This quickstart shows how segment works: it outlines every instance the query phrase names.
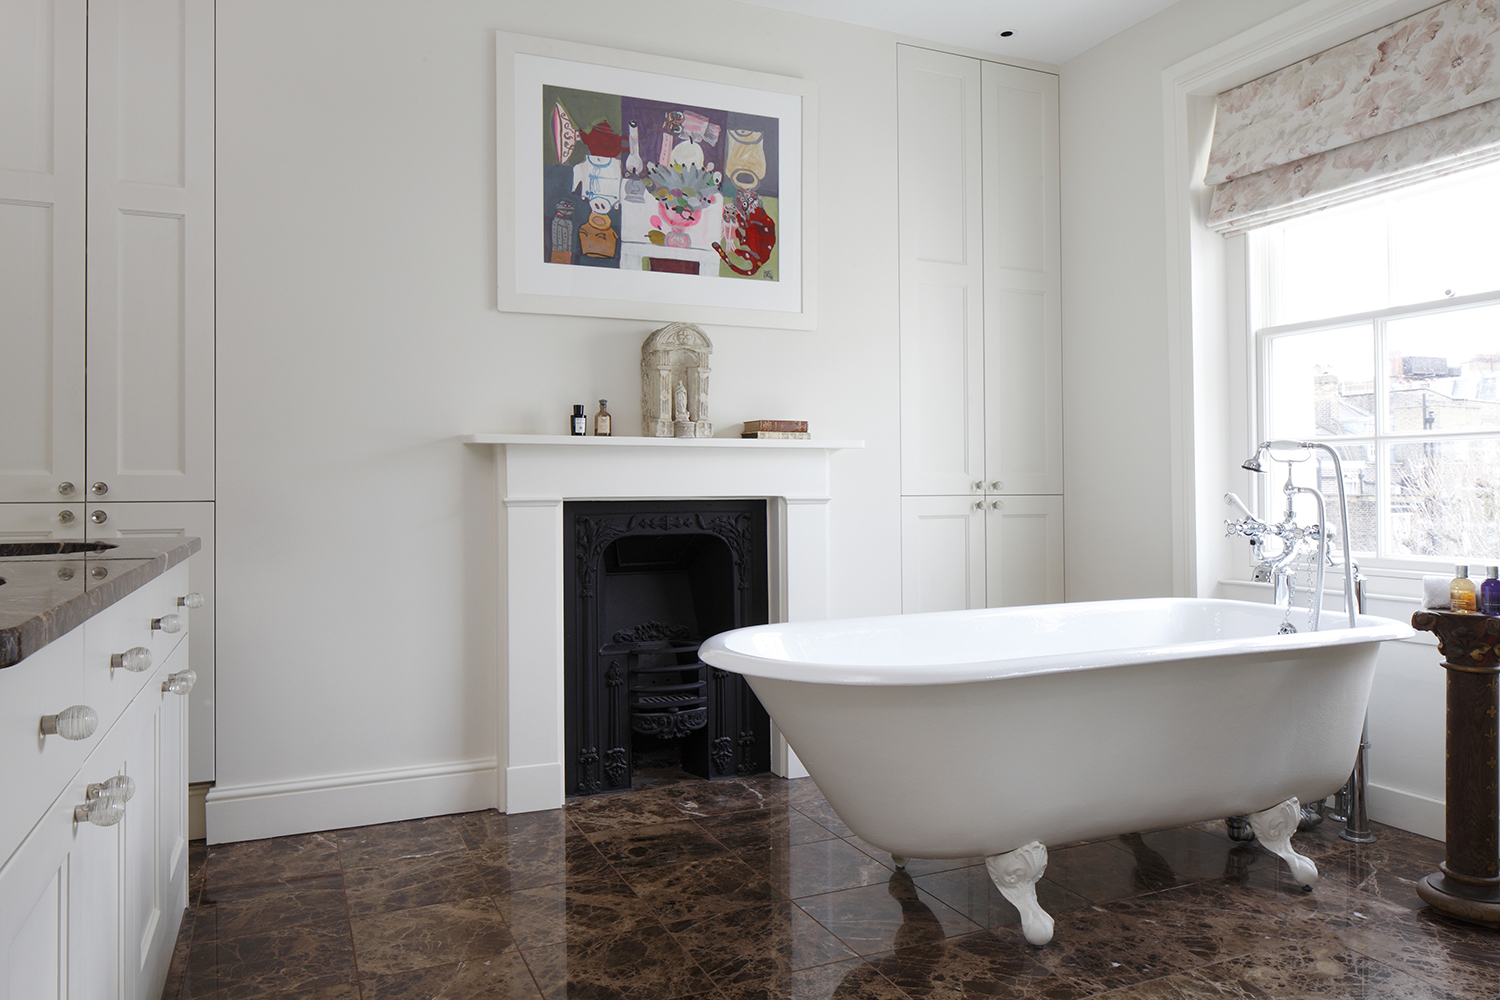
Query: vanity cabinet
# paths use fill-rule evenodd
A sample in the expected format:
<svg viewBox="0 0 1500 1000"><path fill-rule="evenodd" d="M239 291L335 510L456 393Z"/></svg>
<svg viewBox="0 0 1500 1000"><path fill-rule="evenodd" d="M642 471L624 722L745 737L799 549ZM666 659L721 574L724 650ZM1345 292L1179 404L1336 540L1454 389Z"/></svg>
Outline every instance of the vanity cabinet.
<svg viewBox="0 0 1500 1000"><path fill-rule="evenodd" d="M900 255L901 473L903 500L903 609L910 612L1062 601L1062 433L1057 76L911 46L898 46L898 202Z"/></svg>
<svg viewBox="0 0 1500 1000"><path fill-rule="evenodd" d="M184 697L164 689L171 677L188 666L190 626L173 635L150 628L152 619L175 613L187 619L191 612L176 605L188 585L187 563L181 563L0 674L0 749L8 763L0 778L6 809L0 812L0 990L0 1000L153 1000L161 994L187 896L187 789L185 769L187 714ZM89 788L122 775L134 780L134 792L115 825L98 826L74 814L89 798ZM39 719L74 704L89 704L100 719L93 736L77 741L39 733ZM153 649L152 667L139 673L110 668L110 656L124 642Z"/></svg>
<svg viewBox="0 0 1500 1000"><path fill-rule="evenodd" d="M0 531L7 539L114 538L129 524L154 535L198 535L208 550L198 561L196 587L212 600L212 509L214 489L214 0L149 3L120 0L5 0L0 13L0 295L5 307L5 388L0 400ZM191 698L195 724L192 780L213 780L213 642L195 643L193 668L204 679Z"/></svg>

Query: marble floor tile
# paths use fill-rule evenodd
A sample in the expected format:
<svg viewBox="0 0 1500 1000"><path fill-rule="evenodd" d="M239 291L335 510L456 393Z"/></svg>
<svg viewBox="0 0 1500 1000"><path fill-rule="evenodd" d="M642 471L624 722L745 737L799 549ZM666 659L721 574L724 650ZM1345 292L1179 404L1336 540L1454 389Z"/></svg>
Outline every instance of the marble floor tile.
<svg viewBox="0 0 1500 1000"><path fill-rule="evenodd" d="M210 892L233 886L274 882L297 877L340 873L340 866L336 843L330 834L314 833L301 835L217 845L208 848L205 864L205 889Z"/></svg>
<svg viewBox="0 0 1500 1000"><path fill-rule="evenodd" d="M792 898L818 894L865 885L886 883L893 873L891 869L843 840L828 840L768 850L741 852L739 857L762 873L779 891Z"/></svg>
<svg viewBox="0 0 1500 1000"><path fill-rule="evenodd" d="M453 853L393 861L378 866L347 870L343 879L349 914L356 916L489 895L490 891L469 851L461 850Z"/></svg>
<svg viewBox="0 0 1500 1000"><path fill-rule="evenodd" d="M252 1000L344 985L355 982L356 968L347 920L293 927L239 937L194 943L189 960L187 995L225 1000Z"/></svg>
<svg viewBox="0 0 1500 1000"><path fill-rule="evenodd" d="M492 893L496 894L581 879L592 879L614 875L614 870L600 850L582 833L574 832L563 837L549 836L526 840L489 841L484 847L470 851L471 859Z"/></svg>
<svg viewBox="0 0 1500 1000"><path fill-rule="evenodd" d="M504 953L513 944L513 938L493 901L486 897L353 917L350 922L360 977L365 978L402 972Z"/></svg>
<svg viewBox="0 0 1500 1000"><path fill-rule="evenodd" d="M788 901L721 913L684 927L674 928L673 934L702 968L720 984L769 980L796 971L851 959L856 955L796 905Z"/></svg>
<svg viewBox="0 0 1500 1000"><path fill-rule="evenodd" d="M715 984L682 945L657 922L635 924L591 934L570 935L567 942L523 951L523 956L543 996L551 1000L570 998L597 998L603 1000L665 1000L712 993Z"/></svg>
<svg viewBox="0 0 1500 1000"><path fill-rule="evenodd" d="M589 796L570 799L565 806L567 817L584 833L592 833L637 825L656 825L688 819L679 807L676 797L669 787Z"/></svg>
<svg viewBox="0 0 1500 1000"><path fill-rule="evenodd" d="M769 783L738 779L722 779L715 781L702 780L675 785L665 791L665 798L686 818L703 818L733 812L742 812L765 809L786 808L788 804L785 790Z"/></svg>
<svg viewBox="0 0 1500 1000"><path fill-rule="evenodd" d="M934 896L984 928L1019 925L1019 913L995 886L985 866L979 865L920 876L914 879L916 886ZM1043 909L1056 918L1069 911L1090 904L1084 898L1043 877L1037 884L1038 900Z"/></svg>
<svg viewBox="0 0 1500 1000"><path fill-rule="evenodd" d="M1142 867L1134 855L1107 842L1097 842L1048 852L1047 879L1095 903L1100 903L1167 888L1180 884L1182 880L1163 864L1152 863Z"/></svg>
<svg viewBox="0 0 1500 1000"><path fill-rule="evenodd" d="M571 936L601 932L614 933L620 929L638 923L660 923L651 909L618 875L591 879L579 879L496 895L494 901L517 943L523 950L565 942Z"/></svg>
<svg viewBox="0 0 1500 1000"><path fill-rule="evenodd" d="M455 964L447 964L398 974L374 977L361 982L362 1000L541 1000L542 995L519 952L513 948L500 955L478 958Z"/></svg>
<svg viewBox="0 0 1500 1000"><path fill-rule="evenodd" d="M857 954L866 955L938 942L978 931L980 925L917 887L909 875L896 871L886 883L849 889L797 899L798 905Z"/></svg>
<svg viewBox="0 0 1500 1000"><path fill-rule="evenodd" d="M825 800L820 800L801 803L794 803L794 807L806 816L836 835L842 837L854 836L853 831L842 822L833 809Z"/></svg>
<svg viewBox="0 0 1500 1000"><path fill-rule="evenodd" d="M676 822L657 824L639 824L588 834L589 839L612 865L619 869L677 863L726 854L726 848L692 821L684 819Z"/></svg>
<svg viewBox="0 0 1500 1000"><path fill-rule="evenodd" d="M1268 997L1331 998L1351 1000L1490 1000L1483 994L1445 991L1375 959L1345 950L1332 938L1313 938L1305 941L1232 959L1115 994L1122 1000L1155 1000L1168 998L1190 1000L1264 1000ZM1169 982L1174 992L1162 992Z"/></svg>
<svg viewBox="0 0 1500 1000"><path fill-rule="evenodd" d="M908 996L871 966L862 960L851 960L811 968L781 973L768 979L734 982L720 987L720 995L726 1000L908 1000Z"/></svg>
<svg viewBox="0 0 1500 1000"><path fill-rule="evenodd" d="M747 907L782 901L784 897L765 877L732 854L676 864L621 869L622 877L670 930L685 922L690 923L709 915Z"/></svg>
<svg viewBox="0 0 1500 1000"><path fill-rule="evenodd" d="M438 816L426 818L343 830L335 832L341 864L345 870L382 864L399 860L427 857L462 850L466 848L453 816Z"/></svg>
<svg viewBox="0 0 1500 1000"><path fill-rule="evenodd" d="M788 802L794 806L821 803L826 805L826 800L821 791L811 777L786 780Z"/></svg>
<svg viewBox="0 0 1500 1000"><path fill-rule="evenodd" d="M461 814L453 817L455 825L468 850L479 850L498 844L528 842L553 839L560 840L577 831L562 808L508 816L493 809L478 812Z"/></svg>
<svg viewBox="0 0 1500 1000"><path fill-rule="evenodd" d="M1294 942L1305 928L1292 925L1254 905L1255 900L1234 889L1211 883L1198 883L1104 904L1102 910L1128 919L1142 928L1159 944L1187 953L1199 965ZM1070 914L1061 921L1062 933L1071 934Z"/></svg>
<svg viewBox="0 0 1500 1000"><path fill-rule="evenodd" d="M903 870L914 878L927 875L983 864L983 857L960 858L937 859L909 858ZM848 842L892 870L898 870L891 854L857 836L851 834L842 838Z"/></svg>
<svg viewBox="0 0 1500 1000"><path fill-rule="evenodd" d="M836 835L790 806L780 806L752 812L740 812L697 819L699 826L730 850L737 851L783 848L805 843L834 839Z"/></svg>
<svg viewBox="0 0 1500 1000"><path fill-rule="evenodd" d="M1332 932L1330 936L1353 950L1408 973L1433 986L1464 997L1487 998L1500 996L1500 931L1450 919L1429 908L1415 912L1382 899L1372 899L1361 910L1364 919Z"/></svg>
<svg viewBox="0 0 1500 1000"><path fill-rule="evenodd" d="M1252 870L1282 863L1279 858L1253 843L1245 844L1214 836L1192 828L1179 828L1143 834L1124 834L1115 839L1115 845L1129 852L1136 860L1138 870L1151 870L1159 863L1183 882L1238 877Z"/></svg>
<svg viewBox="0 0 1500 1000"><path fill-rule="evenodd" d="M1073 1000L1092 995L1102 988L1096 983L1072 978L1040 962L1037 950L1026 945L1018 933L986 931L950 940L906 949L867 959L876 970L915 1000L966 1000L981 997L1003 1000Z"/></svg>
<svg viewBox="0 0 1500 1000"><path fill-rule="evenodd" d="M348 917L343 878L337 873L206 892L201 905L197 908L195 934L209 938L231 938L283 929L309 923L325 923L344 920Z"/></svg>
<svg viewBox="0 0 1500 1000"><path fill-rule="evenodd" d="M1099 984L1099 990L1118 988L1171 974L1204 963L1200 959L1169 939L1158 924L1131 912L1114 909L1113 904L1076 909L1069 912L1058 922L1052 942L1036 951L1036 959L1060 976L1078 982ZM1018 928L1003 928L986 933L1009 936L1018 943L1022 940Z"/></svg>

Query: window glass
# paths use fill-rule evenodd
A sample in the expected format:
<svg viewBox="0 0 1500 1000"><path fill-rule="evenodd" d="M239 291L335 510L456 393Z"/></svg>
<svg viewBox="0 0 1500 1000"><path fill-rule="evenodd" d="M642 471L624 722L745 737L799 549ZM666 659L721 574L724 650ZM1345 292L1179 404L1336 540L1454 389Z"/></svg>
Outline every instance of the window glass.
<svg viewBox="0 0 1500 1000"><path fill-rule="evenodd" d="M1391 484L1390 513L1390 548L1392 555L1425 556L1457 562L1480 556L1492 563L1500 560L1500 439L1464 439L1388 445L1387 473Z"/></svg>
<svg viewBox="0 0 1500 1000"><path fill-rule="evenodd" d="M1348 315L1384 307L1389 299L1388 278L1387 222L1384 213L1359 208L1331 210L1286 224L1280 264L1281 282L1273 320L1277 325Z"/></svg>
<svg viewBox="0 0 1500 1000"><path fill-rule="evenodd" d="M1419 434L1434 431L1500 430L1500 304L1388 321L1386 340L1390 364L1387 415L1390 434Z"/></svg>
<svg viewBox="0 0 1500 1000"><path fill-rule="evenodd" d="M1350 545L1352 554L1358 557L1375 555L1378 528L1376 467L1374 447L1368 443L1344 443L1334 446L1341 462L1350 521ZM1284 509L1282 488L1286 480L1288 465L1280 464L1279 459L1308 458L1290 463L1291 479L1294 486L1316 488L1323 494L1327 508L1326 515L1334 550L1339 550L1342 544L1339 540L1338 483L1332 459L1322 450L1300 453L1271 451L1271 463L1263 463L1270 474L1268 486L1272 488L1274 502L1270 512L1279 518ZM1310 524L1317 520L1316 500L1302 493L1294 498L1294 512L1299 523Z"/></svg>
<svg viewBox="0 0 1500 1000"><path fill-rule="evenodd" d="M1484 292L1500 287L1500 182L1500 171L1491 166L1456 175L1393 198L1390 213L1391 285L1390 304L1408 304Z"/></svg>
<svg viewBox="0 0 1500 1000"><path fill-rule="evenodd" d="M1374 359L1372 327L1368 323L1354 327L1278 336L1270 341L1269 359L1268 437L1274 439L1304 439L1329 436L1370 435L1374 433Z"/></svg>

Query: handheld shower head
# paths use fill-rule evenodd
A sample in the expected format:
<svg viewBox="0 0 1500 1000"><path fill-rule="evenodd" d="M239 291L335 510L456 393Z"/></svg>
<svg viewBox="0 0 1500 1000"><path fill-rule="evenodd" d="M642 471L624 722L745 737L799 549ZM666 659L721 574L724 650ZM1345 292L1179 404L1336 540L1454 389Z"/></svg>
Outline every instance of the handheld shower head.
<svg viewBox="0 0 1500 1000"><path fill-rule="evenodd" d="M1241 464L1243 469L1257 473L1262 473L1265 471L1260 464L1261 451L1258 450L1256 454Z"/></svg>

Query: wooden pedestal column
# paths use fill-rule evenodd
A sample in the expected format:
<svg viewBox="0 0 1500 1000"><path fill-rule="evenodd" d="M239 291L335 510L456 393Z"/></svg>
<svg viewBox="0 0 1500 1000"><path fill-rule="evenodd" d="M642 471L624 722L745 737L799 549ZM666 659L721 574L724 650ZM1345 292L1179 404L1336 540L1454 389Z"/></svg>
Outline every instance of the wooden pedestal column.
<svg viewBox="0 0 1500 1000"><path fill-rule="evenodd" d="M1500 714L1500 616L1422 610L1412 617L1413 628L1436 633L1447 673L1446 799L1446 859L1439 872L1420 880L1416 889L1422 900L1451 917L1500 928L1500 835L1497 831L1497 813L1500 809L1500 764L1497 760L1497 718Z"/></svg>

